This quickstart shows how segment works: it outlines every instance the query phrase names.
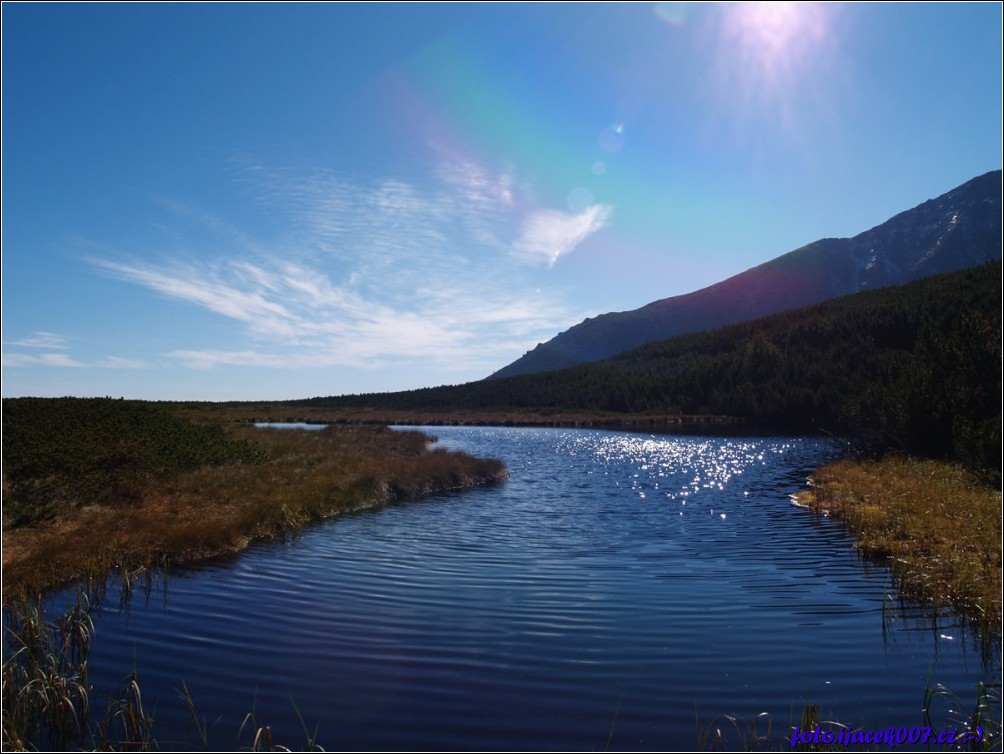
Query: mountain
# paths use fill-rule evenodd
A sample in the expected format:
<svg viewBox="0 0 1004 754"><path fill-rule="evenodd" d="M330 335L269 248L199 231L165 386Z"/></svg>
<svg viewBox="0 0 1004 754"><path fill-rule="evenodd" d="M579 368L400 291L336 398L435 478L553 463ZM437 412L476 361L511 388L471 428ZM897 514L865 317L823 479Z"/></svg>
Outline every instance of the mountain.
<svg viewBox="0 0 1004 754"><path fill-rule="evenodd" d="M586 320L526 353L523 357L492 374L492 378L539 373L599 360L646 343L724 326L858 292L902 284L928 276L965 269L1002 257L1002 173L998 170L984 174L935 199L926 202L852 238L819 240L702 290L653 302L636 310L604 314Z"/></svg>
<svg viewBox="0 0 1004 754"><path fill-rule="evenodd" d="M1002 261L875 290L865 291L711 330L658 341L603 359L561 370L394 393L312 398L288 404L344 411L339 420L375 420L403 423L442 421L510 423L622 422L667 427L688 417L731 417L742 421L742 431L823 432L862 439L875 450L894 448L918 455L953 459L999 482L1001 454L1001 321Z"/></svg>

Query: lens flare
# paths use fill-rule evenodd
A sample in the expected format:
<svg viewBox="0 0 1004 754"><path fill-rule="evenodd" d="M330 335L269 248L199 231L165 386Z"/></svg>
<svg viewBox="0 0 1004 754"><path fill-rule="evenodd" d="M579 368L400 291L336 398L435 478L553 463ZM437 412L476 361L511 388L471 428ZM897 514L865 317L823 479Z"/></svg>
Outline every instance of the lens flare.
<svg viewBox="0 0 1004 754"><path fill-rule="evenodd" d="M804 2L743 2L721 6L718 66L720 94L730 102L730 109L748 127L750 117L762 118L791 132L798 131L797 116L799 109L823 106L818 84L821 75L826 78L832 38L830 31L834 7L828 4Z"/></svg>
<svg viewBox="0 0 1004 754"><path fill-rule="evenodd" d="M616 122L605 128L601 132L598 137L599 145L603 151L613 154L618 152L623 148L624 142L625 124L622 122Z"/></svg>
<svg viewBox="0 0 1004 754"><path fill-rule="evenodd" d="M784 54L801 31L801 14L793 2L751 2L740 4L736 12L737 29L744 45L769 60Z"/></svg>
<svg viewBox="0 0 1004 754"><path fill-rule="evenodd" d="M682 26L685 22L687 13L686 2L657 2L654 7L653 12L658 19L672 26Z"/></svg>
<svg viewBox="0 0 1004 754"><path fill-rule="evenodd" d="M757 77L760 84L775 87L789 85L802 67L807 64L826 34L826 6L814 3L788 2L745 2L727 6L724 22L724 41L731 51L734 62L745 75Z"/></svg>

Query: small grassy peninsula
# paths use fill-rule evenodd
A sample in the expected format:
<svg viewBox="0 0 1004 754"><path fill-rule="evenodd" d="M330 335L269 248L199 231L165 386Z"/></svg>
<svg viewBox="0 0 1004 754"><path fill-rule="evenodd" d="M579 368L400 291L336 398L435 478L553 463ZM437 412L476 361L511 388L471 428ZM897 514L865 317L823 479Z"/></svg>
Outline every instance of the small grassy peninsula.
<svg viewBox="0 0 1004 754"><path fill-rule="evenodd" d="M3 401L3 601L87 577L100 578L117 569L127 572L152 566L175 565L243 549L255 539L272 538L343 511L421 498L434 493L500 483L508 474L500 461L429 448L430 438L425 434L368 426L343 426L314 431L297 431L202 423L179 416L170 405L136 401L68 399L8 399Z"/></svg>
<svg viewBox="0 0 1004 754"><path fill-rule="evenodd" d="M889 455L879 461L859 459L839 461L819 469L813 476L811 490L798 494L799 503L846 521L856 538L859 549L866 555L888 561L897 577L903 596L952 605L962 614L999 629L1002 617L1002 549L1001 491L984 483L970 472L948 462Z"/></svg>

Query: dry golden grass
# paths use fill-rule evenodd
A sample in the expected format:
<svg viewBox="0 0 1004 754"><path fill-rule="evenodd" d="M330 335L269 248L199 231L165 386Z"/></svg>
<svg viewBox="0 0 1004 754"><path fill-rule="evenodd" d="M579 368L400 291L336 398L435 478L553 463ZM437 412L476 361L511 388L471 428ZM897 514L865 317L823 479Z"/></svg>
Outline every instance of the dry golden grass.
<svg viewBox="0 0 1004 754"><path fill-rule="evenodd" d="M1001 626L1002 554L1002 492L981 484L965 470L947 463L891 456L880 461L844 460L826 466L814 473L811 491L799 495L800 502L846 521L856 537L861 552L887 560L898 575L903 596L934 600L940 604L950 603L963 613L996 626Z"/></svg>
<svg viewBox="0 0 1004 754"><path fill-rule="evenodd" d="M420 410L373 408L330 408L277 403L203 404L184 404L177 409L178 414L195 421L224 422L306 422L342 424L421 425L528 426L551 426L620 428L677 427L681 425L730 425L740 423L737 418L712 415L556 411L549 409Z"/></svg>
<svg viewBox="0 0 1004 754"><path fill-rule="evenodd" d="M498 483L507 476L502 462L428 448L429 437L416 432L400 432L378 427L332 427L318 432L238 427L230 431L263 447L268 458L263 464L207 467L158 484L138 502L112 506L91 506L56 521L4 531L3 547L3 582L5 598L21 592L37 592L82 577L101 578L112 569L133 569L189 562L205 557L239 551L256 539L275 537L343 511L421 498L433 493Z"/></svg>

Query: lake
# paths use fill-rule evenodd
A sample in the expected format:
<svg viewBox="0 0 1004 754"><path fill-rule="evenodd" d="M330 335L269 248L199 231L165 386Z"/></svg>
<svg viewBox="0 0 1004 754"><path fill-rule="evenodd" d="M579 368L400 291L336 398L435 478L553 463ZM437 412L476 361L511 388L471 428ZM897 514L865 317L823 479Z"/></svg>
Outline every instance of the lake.
<svg viewBox="0 0 1004 754"><path fill-rule="evenodd" d="M826 718L869 729L923 725L924 690L941 683L972 708L979 680L1000 681L1002 658L995 647L989 659L953 616L897 602L887 569L861 561L842 526L791 504L813 469L841 453L839 441L815 438L685 436L572 429L435 427L442 446L504 459L512 474L506 485L345 515L284 541L258 545L240 555L171 574L148 594L119 607L113 588L100 607L91 656L91 680L99 695L115 693L134 667L162 749L197 745L198 738L178 691L184 682L209 730L211 748L230 748L248 712L271 725L275 742L302 748L308 729L327 750L604 749L671 749L690 749L710 724L735 737L720 715L734 715L746 726L766 711L779 739L810 702ZM933 709L938 725L950 723L947 705Z"/></svg>

